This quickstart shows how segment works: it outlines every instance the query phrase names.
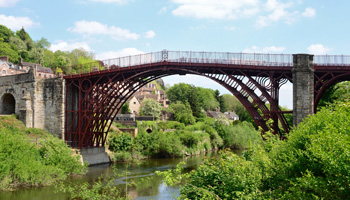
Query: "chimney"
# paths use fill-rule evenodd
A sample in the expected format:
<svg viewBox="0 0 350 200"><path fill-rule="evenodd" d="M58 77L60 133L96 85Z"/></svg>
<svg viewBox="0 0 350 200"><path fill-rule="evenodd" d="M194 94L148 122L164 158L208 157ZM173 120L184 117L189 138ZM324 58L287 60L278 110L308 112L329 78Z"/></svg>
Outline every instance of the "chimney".
<svg viewBox="0 0 350 200"><path fill-rule="evenodd" d="M0 60L7 62L9 62L9 57L7 56L2 56L1 58L0 56Z"/></svg>

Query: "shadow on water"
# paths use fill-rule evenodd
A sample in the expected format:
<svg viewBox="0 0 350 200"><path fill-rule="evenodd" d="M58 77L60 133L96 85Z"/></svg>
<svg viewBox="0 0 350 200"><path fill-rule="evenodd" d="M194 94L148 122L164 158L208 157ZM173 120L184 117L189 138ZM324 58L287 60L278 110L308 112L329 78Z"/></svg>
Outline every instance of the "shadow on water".
<svg viewBox="0 0 350 200"><path fill-rule="evenodd" d="M172 169L175 169L178 163L183 161L187 163L184 167L184 171L188 172L195 169L207 158L215 158L219 156L219 154L215 152L201 155L182 158L152 159L142 161L138 164L134 163L129 164L121 163L108 164L93 166L90 167L86 175L77 177L72 177L66 180L75 184L80 184L84 182L92 183L98 180L98 178L102 176L104 177L113 176L114 168L120 176L114 181L119 188L124 192L126 180L128 182L132 181L139 184L137 184L128 188L128 196L134 199L140 200L153 199L175 199L179 194L179 186L170 187L165 185L162 177L155 175L154 171L164 171ZM0 200L46 200L57 200L68 199L67 195L63 193L55 193L55 186L46 186L48 187L43 187L21 188L14 191L4 192L0 192ZM241 155L243 151L239 149L238 151L234 151L236 154ZM127 179L124 175L126 170L128 174Z"/></svg>

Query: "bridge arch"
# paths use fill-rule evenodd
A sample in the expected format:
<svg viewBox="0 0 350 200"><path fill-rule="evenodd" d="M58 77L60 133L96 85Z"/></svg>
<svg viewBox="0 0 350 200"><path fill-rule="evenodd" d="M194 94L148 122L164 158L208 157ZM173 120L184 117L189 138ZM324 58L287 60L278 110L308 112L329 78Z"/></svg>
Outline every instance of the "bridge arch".
<svg viewBox="0 0 350 200"><path fill-rule="evenodd" d="M278 109L278 91L281 86L289 80L288 74L283 74L263 73L251 75L239 70L235 71L222 69L207 69L200 71L190 66L181 68L165 65L161 63L145 70L141 68L125 72L119 69L111 71L114 73L105 73L78 79L66 79L66 97L72 98L65 100L72 103L66 106L66 127L65 140L80 148L87 147L102 146L105 142L107 133L116 115L126 101L140 88L144 85L152 81L166 76L192 74L206 77L218 83L230 91L243 105L249 112L257 126L261 127L264 131L268 131L270 127L265 123L272 118L276 121L278 129L278 119L287 133L289 131L289 127L282 112ZM270 110L266 105L267 101L272 106ZM280 134L279 130L275 129L275 134ZM260 91L261 95L256 94L257 89ZM243 81L244 77L248 79Z"/></svg>
<svg viewBox="0 0 350 200"><path fill-rule="evenodd" d="M314 90L315 100L314 107L314 111L317 112L317 107L321 99L329 88L334 85L345 81L350 81L350 73L340 73L332 72L328 72L324 74L321 75L323 76L317 76L319 75L315 74L315 83Z"/></svg>
<svg viewBox="0 0 350 200"><path fill-rule="evenodd" d="M6 93L1 97L0 112L2 114L15 114L16 108L16 101L14 96L10 93Z"/></svg>

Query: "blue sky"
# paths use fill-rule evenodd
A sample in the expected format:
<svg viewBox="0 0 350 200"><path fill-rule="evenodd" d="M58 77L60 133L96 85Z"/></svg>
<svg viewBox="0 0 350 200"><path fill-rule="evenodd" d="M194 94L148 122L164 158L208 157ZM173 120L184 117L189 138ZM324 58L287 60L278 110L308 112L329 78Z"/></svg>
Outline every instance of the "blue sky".
<svg viewBox="0 0 350 200"><path fill-rule="evenodd" d="M71 50L75 48L82 48L95 53L97 59L105 59L134 54L159 51L164 49L178 50L230 52L295 53L328 54L350 54L350 42L348 30L350 1L338 0L198 0L71 0L0 0L0 23L15 31L23 26L35 41L44 36L52 44L50 50ZM196 76L172 76L165 78L165 82L171 84L179 82L186 82L198 86L218 89L223 93L229 93L216 83L204 78ZM292 87L290 83L282 87L280 97L280 105L292 108Z"/></svg>

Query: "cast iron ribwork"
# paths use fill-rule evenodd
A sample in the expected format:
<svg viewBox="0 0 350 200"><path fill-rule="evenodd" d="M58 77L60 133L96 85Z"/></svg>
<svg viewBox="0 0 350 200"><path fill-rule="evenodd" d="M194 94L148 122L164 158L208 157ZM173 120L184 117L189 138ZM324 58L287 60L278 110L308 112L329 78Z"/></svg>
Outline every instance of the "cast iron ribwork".
<svg viewBox="0 0 350 200"><path fill-rule="evenodd" d="M233 53L199 52L176 52L164 50L160 52L125 57L71 67L71 75L64 76L66 83L66 104L65 139L67 143L73 147L82 148L103 146L106 141L107 134L112 122L123 105L130 97L144 85L161 77L178 74L182 75L193 74L208 77L228 89L244 106L252 117L257 126L262 128L263 132L269 131L271 127L282 139L283 135L279 129L279 124L284 132L288 133L290 128L285 117L285 113L291 113L291 111L283 112L279 107L279 88L288 81L292 82L292 55L278 54L255 54ZM326 89L331 85L343 80L347 80L350 76L342 71L335 73L326 72L331 66L316 62L315 69L315 107ZM342 69L347 69L350 74L350 69L343 59ZM269 119L273 119L273 124L266 124Z"/></svg>

